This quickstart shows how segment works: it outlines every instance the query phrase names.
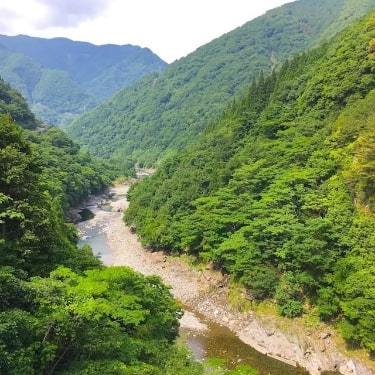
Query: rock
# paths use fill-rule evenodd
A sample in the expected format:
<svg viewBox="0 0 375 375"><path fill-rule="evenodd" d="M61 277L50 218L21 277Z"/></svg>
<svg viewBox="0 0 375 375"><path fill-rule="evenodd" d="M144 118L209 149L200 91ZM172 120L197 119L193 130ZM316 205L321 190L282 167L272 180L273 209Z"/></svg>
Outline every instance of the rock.
<svg viewBox="0 0 375 375"><path fill-rule="evenodd" d="M317 344L318 348L320 352L324 352L326 351L326 347L325 342L321 341L320 340Z"/></svg>
<svg viewBox="0 0 375 375"><path fill-rule="evenodd" d="M328 328L317 334L315 329L301 335L297 332L284 332L278 328L272 328L272 321L266 321L257 318L255 314L246 314L234 312L225 299L226 288L210 288L221 283L225 284L221 278L217 279L217 274L211 271L211 266L202 271L191 269L185 270L178 261L178 268L172 258L168 258L168 262L163 262L163 257L153 257L151 252L144 250L139 243L134 228L124 228L121 215L113 215L114 222L105 221L105 229L114 253L115 265L127 265L144 274L159 274L163 279L165 283L172 286L174 296L188 306L204 316L230 328L235 331L240 339L263 354L276 353L275 357L279 360L286 359L307 369L311 375L320 375L321 371L329 371L342 367L344 375L374 375L371 371L364 369L356 362L349 363L347 359L335 351L334 340L327 340L331 335ZM214 275L211 282L205 282L210 275ZM318 341L323 345L319 350ZM324 352L320 350L324 347L328 347ZM267 324L267 328L263 327Z"/></svg>
<svg viewBox="0 0 375 375"><path fill-rule="evenodd" d="M297 363L296 361L281 357L278 352L277 354L267 353L267 357L268 356L275 359L292 366L295 367L297 367Z"/></svg>
<svg viewBox="0 0 375 375"><path fill-rule="evenodd" d="M229 322L229 326L233 328L237 326L238 326L239 323L238 320L230 320Z"/></svg>
<svg viewBox="0 0 375 375"><path fill-rule="evenodd" d="M208 328L206 324L201 322L198 317L191 312L187 311L185 311L184 315L180 318L180 323L183 328L186 328L198 331L206 331L209 329Z"/></svg>
<svg viewBox="0 0 375 375"><path fill-rule="evenodd" d="M331 333L329 332L323 332L325 333L321 333L319 336L320 339L324 340L331 336Z"/></svg>
<svg viewBox="0 0 375 375"><path fill-rule="evenodd" d="M344 365L340 366L339 370L341 374L346 375L363 375L356 371L356 366L353 360L348 360Z"/></svg>
<svg viewBox="0 0 375 375"><path fill-rule="evenodd" d="M265 328L265 332L268 337L273 336L275 334L275 330L270 328Z"/></svg>

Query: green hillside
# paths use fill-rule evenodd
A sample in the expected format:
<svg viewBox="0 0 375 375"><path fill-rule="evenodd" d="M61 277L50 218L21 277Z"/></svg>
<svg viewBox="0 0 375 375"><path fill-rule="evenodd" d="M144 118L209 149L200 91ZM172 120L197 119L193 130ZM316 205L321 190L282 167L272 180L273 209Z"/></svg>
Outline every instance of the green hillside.
<svg viewBox="0 0 375 375"><path fill-rule="evenodd" d="M76 205L89 195L103 190L118 175L132 175L134 170L123 162L121 169L118 162L114 168L113 163L93 158L85 152L81 151L79 145L75 144L62 130L52 127L43 126L30 110L25 100L18 92L0 78L0 113L3 122L9 126L20 127L14 132L25 139L24 143L28 144L27 148L36 155L38 155L35 167L40 173L43 184L41 189L48 190L54 200L58 202L64 212L69 208ZM21 183L22 179L20 174L15 180ZM0 177L4 181L8 181L5 175ZM4 135L5 139L9 135ZM17 159L17 154L13 155ZM20 164L22 159L20 156Z"/></svg>
<svg viewBox="0 0 375 375"><path fill-rule="evenodd" d="M92 159L59 129L41 127L18 92L0 79L0 375L26 375L57 374L61 375L96 374L149 374L157 375L177 373L181 375L203 375L202 365L192 360L187 350L174 344L178 335L179 319L182 313L180 305L173 299L169 287L165 286L158 277L141 275L126 267L105 267L88 246L77 247L77 229L64 221L64 209L107 186L113 177L110 165Z"/></svg>
<svg viewBox="0 0 375 375"><path fill-rule="evenodd" d="M186 57L173 63L161 74L148 76L118 94L93 111L77 119L68 130L70 135L93 154L107 157L114 154L118 156L131 156L137 162L152 164L168 150L180 150L197 138L197 136L222 109L224 104L233 99L233 95L243 92L253 79L258 77L262 68L267 75L273 68L279 68L281 63L287 58L298 52L304 51L324 39L331 37L375 6L375 0L300 0L273 10L200 48Z"/></svg>
<svg viewBox="0 0 375 375"><path fill-rule="evenodd" d="M143 76L155 72L161 72L167 64L148 49L129 45L120 46L116 45L108 45L96 46L89 43L77 42L62 38L47 39L24 36L8 36L0 35L0 76L22 93L37 116L50 125L64 126L71 122L78 115L92 109L101 102L121 89L135 82Z"/></svg>
<svg viewBox="0 0 375 375"><path fill-rule="evenodd" d="M187 253L203 262L211 262L247 290L248 299L255 305L265 299L275 301L282 316L295 317L307 312L339 326L343 336L351 347L364 347L371 355L375 355L375 293L375 187L374 183L375 127L374 103L375 93L375 12L346 30L342 35L312 51L298 55L283 64L279 72L259 77L241 98L233 102L204 132L199 141L183 151L166 159L153 176L133 186L129 194L130 206L125 215L126 222L135 227L145 246L175 253Z"/></svg>
<svg viewBox="0 0 375 375"><path fill-rule="evenodd" d="M203 373L201 364L195 363L181 347L175 345L182 308L173 298L169 289L158 277L141 275L126 267L104 267L100 260L93 256L91 249L88 245L78 248L76 228L64 222L59 197L45 186L45 169L51 166L41 165L41 161L46 162L46 154L41 156L33 144L25 138L24 130L11 120L8 115L0 114L0 338L0 374L5 375L30 375L53 374L67 375L90 374L172 374L176 367L181 375L198 375ZM58 142L54 146L60 148L59 158L73 149ZM78 159L78 155L71 153L71 162ZM56 182L55 176L49 175L49 183ZM92 175L87 178L95 182L97 176ZM49 157L48 162L56 163L55 159ZM69 180L69 186L74 185L75 181ZM85 164L85 170L93 166ZM49 147L44 141L43 148Z"/></svg>
<svg viewBox="0 0 375 375"><path fill-rule="evenodd" d="M34 114L30 110L25 100L18 91L14 89L0 78L0 114L8 115L25 129L36 129L38 125L38 122Z"/></svg>

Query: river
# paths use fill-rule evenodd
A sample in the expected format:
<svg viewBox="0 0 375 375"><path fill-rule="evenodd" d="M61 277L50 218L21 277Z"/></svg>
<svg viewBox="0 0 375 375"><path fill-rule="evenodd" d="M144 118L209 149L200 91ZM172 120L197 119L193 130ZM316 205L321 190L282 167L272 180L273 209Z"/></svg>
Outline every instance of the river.
<svg viewBox="0 0 375 375"><path fill-rule="evenodd" d="M144 274L161 274L167 284L173 285L172 291L177 299L184 300L186 315L191 317L198 323L193 325L185 324L183 318L181 324L181 336L197 359L202 360L209 358L220 358L224 359L228 368L232 368L239 364L247 364L257 369L260 375L306 375L310 373L300 367L295 367L279 361L261 353L245 343L234 333L224 325L216 323L201 314L192 307L186 304L186 295L194 298L201 286L196 283L197 277L188 275L185 270L181 270L179 263L174 264L168 269L162 254L155 254L144 251L137 238L128 228L126 233L122 232L125 226L121 220L123 213L127 206L125 195L128 187L124 187L116 190L110 205L104 204L98 209L98 200L94 200L88 207L94 214L94 218L78 224L80 232L80 244L88 243L92 248L95 255L100 255L105 265L127 265ZM129 252L124 256L118 252L125 247ZM332 374L340 374L337 372L326 372L325 375ZM177 278L181 278L180 282L176 284Z"/></svg>

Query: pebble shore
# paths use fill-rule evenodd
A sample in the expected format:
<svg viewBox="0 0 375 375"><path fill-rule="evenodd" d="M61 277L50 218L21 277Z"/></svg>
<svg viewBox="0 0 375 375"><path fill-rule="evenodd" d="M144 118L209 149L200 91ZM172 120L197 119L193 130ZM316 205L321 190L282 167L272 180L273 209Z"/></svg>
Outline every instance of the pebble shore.
<svg viewBox="0 0 375 375"><path fill-rule="evenodd" d="M110 201L111 211L105 211L94 208L97 202L91 202L95 215L94 219L80 224L86 226L98 225L104 231L109 246L112 252L112 261L110 265L116 266L125 265L145 275L157 275L161 277L165 284L169 285L175 298L185 305L212 320L226 326L236 333L242 341L265 354L292 365L298 364L308 370L311 375L320 375L322 371L328 371L336 370L345 375L375 375L374 371L353 360L347 359L335 349L330 334L314 336L299 331L294 334L283 332L276 327L272 319L256 317L251 313L242 313L234 311L229 306L227 299L228 289L221 274L209 269L201 271L191 267L179 258L167 256L161 252L151 252L144 249L135 233L123 223L123 213L128 207L126 195L130 185L124 184L111 187L110 194L120 198ZM181 326L191 329L203 330L205 326L192 313L186 313L181 320Z"/></svg>

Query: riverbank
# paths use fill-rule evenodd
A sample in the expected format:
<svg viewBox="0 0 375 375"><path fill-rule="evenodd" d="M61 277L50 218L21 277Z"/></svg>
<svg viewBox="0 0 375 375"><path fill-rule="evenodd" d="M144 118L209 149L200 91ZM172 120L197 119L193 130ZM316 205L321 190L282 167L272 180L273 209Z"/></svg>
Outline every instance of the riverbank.
<svg viewBox="0 0 375 375"><path fill-rule="evenodd" d="M317 375L325 371L335 371L339 370L341 374L374 375L374 371L361 365L358 361L348 359L336 349L334 332L322 330L322 326L313 328L307 332L301 328L299 321L286 321L284 326L282 319L275 319L271 316L248 313L243 313L233 310L228 302L228 291L227 280L224 276L208 267L203 270L193 268L179 258L166 256L161 252L150 252L145 250L139 242L137 236L122 222L122 216L128 205L126 195L129 185L119 185L111 189L110 195L117 195L118 199L110 202L111 211L106 211L95 209L96 202L91 202L96 217L85 225L97 225L105 232L111 252L111 265L128 265L137 271L147 275L155 274L160 276L166 284L170 285L175 298L208 318L229 328L239 336L241 340L263 353L293 365L298 364L306 369L313 375ZM181 323L191 328L204 329L199 321L187 313Z"/></svg>

